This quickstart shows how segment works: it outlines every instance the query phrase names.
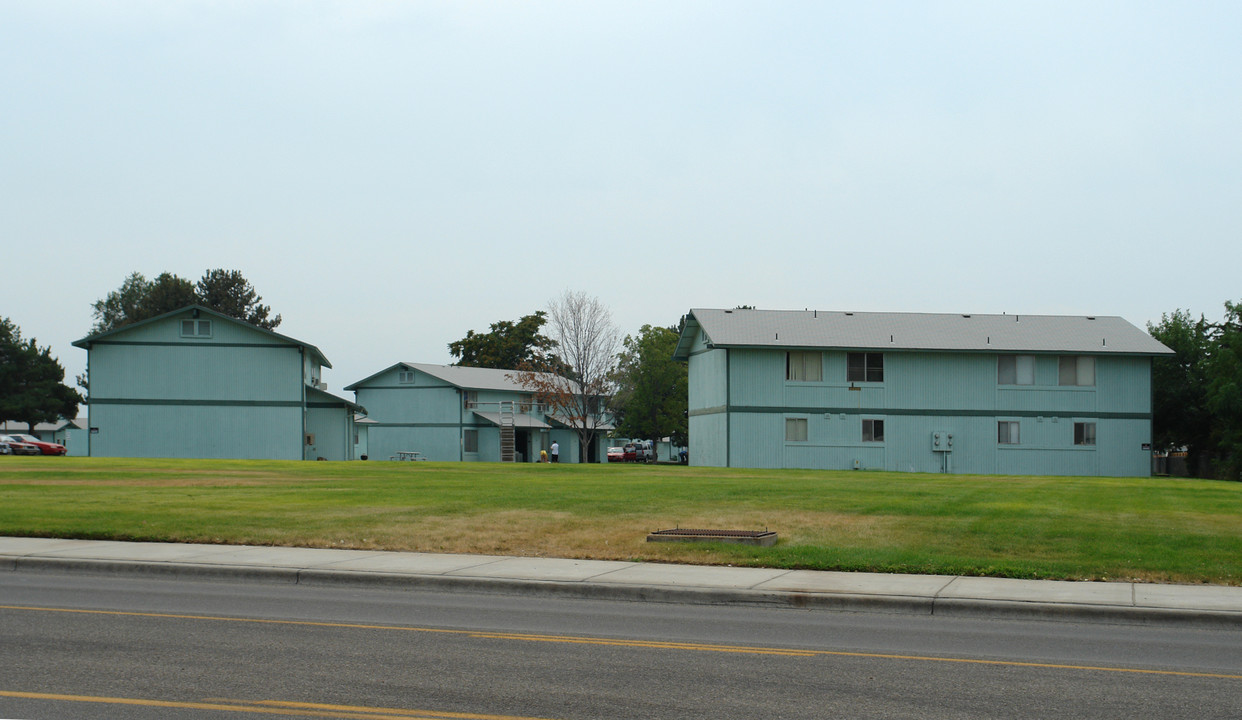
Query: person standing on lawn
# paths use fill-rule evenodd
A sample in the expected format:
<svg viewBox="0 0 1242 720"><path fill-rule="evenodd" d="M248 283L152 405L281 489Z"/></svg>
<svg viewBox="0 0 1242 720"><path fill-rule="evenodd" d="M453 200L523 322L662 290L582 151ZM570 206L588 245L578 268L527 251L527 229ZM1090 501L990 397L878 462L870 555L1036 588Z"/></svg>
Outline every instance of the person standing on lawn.
<svg viewBox="0 0 1242 720"><path fill-rule="evenodd" d="M551 446L550 450L551 462L554 463L559 463L559 444L554 441Z"/></svg>

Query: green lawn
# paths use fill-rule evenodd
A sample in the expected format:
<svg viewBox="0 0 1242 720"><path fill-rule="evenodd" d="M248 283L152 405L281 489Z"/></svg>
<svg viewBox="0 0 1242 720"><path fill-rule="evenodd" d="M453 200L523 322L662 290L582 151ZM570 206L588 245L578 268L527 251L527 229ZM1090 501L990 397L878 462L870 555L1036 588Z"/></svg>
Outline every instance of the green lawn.
<svg viewBox="0 0 1242 720"><path fill-rule="evenodd" d="M798 568L1017 577L1163 581L1242 584L1242 483L1162 478L1071 478L928 475L872 472L771 471L663 466L512 465L457 463L207 461L0 457L0 535L310 546L644 560ZM648 531L676 527L777 530L781 541L772 548L644 542Z"/></svg>

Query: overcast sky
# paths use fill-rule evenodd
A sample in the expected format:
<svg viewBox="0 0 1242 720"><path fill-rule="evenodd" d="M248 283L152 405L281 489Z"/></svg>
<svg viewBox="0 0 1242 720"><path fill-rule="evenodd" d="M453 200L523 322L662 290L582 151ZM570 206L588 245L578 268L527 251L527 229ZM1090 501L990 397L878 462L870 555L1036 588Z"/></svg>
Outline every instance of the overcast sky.
<svg viewBox="0 0 1242 720"><path fill-rule="evenodd" d="M239 269L284 321L277 331L319 347L335 367L324 375L332 393L398 361L449 363L448 342L535 311L566 289L585 290L608 304L621 331L674 323L691 307L1119 315L1140 327L1179 307L1219 319L1224 300L1242 300L1242 4L1231 2L649 2L165 2L1 1L0 31L0 311L59 357L70 379L85 368L86 352L69 345L92 327L91 306L136 270L151 279L165 270L195 281L209 268Z"/></svg>

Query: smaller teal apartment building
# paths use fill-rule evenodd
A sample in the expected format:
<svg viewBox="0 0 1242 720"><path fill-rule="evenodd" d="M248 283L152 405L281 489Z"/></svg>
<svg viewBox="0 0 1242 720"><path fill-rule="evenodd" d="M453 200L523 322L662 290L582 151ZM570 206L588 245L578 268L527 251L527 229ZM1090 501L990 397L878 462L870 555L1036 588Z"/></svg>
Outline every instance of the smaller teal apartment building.
<svg viewBox="0 0 1242 720"><path fill-rule="evenodd" d="M1120 317L893 313L692 309L687 316L674 357L689 364L689 435L691 464L718 467L844 469L1015 475L1148 476L1151 468L1151 362L1173 352Z"/></svg>
<svg viewBox="0 0 1242 720"><path fill-rule="evenodd" d="M606 460L607 435L614 427L603 415L593 420L592 438L584 448L574 427L538 404L533 393L515 380L517 371L511 370L404 362L394 364L343 389L354 392L358 403L367 406L366 451L370 459L387 460L403 452L417 452L432 461L536 462L541 451L549 450L554 441L558 444L561 462L600 462ZM502 450L502 435L512 431L513 456L506 456Z"/></svg>
<svg viewBox="0 0 1242 720"><path fill-rule="evenodd" d="M355 413L365 413L364 408L326 392L321 376L331 365L317 347L199 306L189 306L177 311L73 342L88 352L89 396L89 429L84 439L88 454L99 457L205 458L227 459L354 460Z"/></svg>

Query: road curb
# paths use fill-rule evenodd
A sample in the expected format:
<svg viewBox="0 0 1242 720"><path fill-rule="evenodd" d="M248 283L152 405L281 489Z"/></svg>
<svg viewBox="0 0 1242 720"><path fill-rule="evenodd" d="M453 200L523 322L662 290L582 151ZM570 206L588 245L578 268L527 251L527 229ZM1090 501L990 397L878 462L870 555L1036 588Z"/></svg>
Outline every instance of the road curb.
<svg viewBox="0 0 1242 720"><path fill-rule="evenodd" d="M81 572L176 580L203 580L434 591L678 604L777 607L818 611L875 613L964 618L1186 627L1200 629L1242 629L1242 612L1052 602L821 592L807 592L527 579L374 572L274 566L232 565L24 556L0 558L4 569L17 572Z"/></svg>

